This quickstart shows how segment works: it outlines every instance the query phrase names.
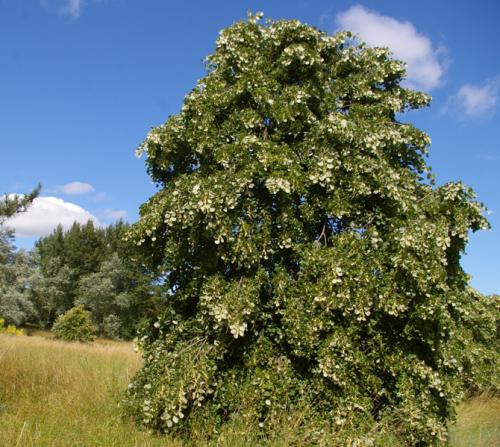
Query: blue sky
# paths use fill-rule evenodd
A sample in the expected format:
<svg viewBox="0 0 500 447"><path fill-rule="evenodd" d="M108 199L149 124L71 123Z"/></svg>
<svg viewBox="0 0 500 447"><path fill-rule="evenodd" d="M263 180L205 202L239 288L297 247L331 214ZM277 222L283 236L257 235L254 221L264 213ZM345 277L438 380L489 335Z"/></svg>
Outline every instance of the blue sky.
<svg viewBox="0 0 500 447"><path fill-rule="evenodd" d="M132 222L137 219L138 207L155 191L144 169L144 160L135 159L134 151L151 128L179 110L184 96L204 74L202 59L213 50L219 30L245 17L248 10L264 12L270 18L295 18L333 33L337 28L351 28L370 43L388 45L409 65L409 85L429 92L434 97L432 107L403 117L429 133L433 141L429 159L440 184L452 180L461 180L472 187L492 212L489 216L493 229L472 236L463 264L472 277L472 284L484 293L500 292L499 254L500 250L500 51L500 3L493 1L347 1L202 1L170 2L159 0L0 0L0 193L19 193L27 191L40 181L45 189L33 209L12 223L18 232L17 245L29 248L37 236L48 233L58 220L67 225L75 219L85 220L90 217L104 225L122 217Z"/></svg>

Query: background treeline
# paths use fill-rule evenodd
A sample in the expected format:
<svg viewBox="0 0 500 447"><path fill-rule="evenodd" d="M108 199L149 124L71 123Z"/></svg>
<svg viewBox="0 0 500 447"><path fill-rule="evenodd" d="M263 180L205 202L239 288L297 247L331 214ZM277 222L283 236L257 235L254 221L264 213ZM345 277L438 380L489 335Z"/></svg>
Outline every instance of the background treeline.
<svg viewBox="0 0 500 447"><path fill-rule="evenodd" d="M154 276L134 259L135 247L122 239L129 225L122 222L103 228L95 227L91 220L84 224L75 223L67 232L60 226L51 234L38 240L31 252L15 249L13 233L5 229L0 229L0 313L8 323L18 326L31 324L43 328L51 328L57 317L78 304L91 311L93 322L99 335L115 338L133 338L139 324L145 319L157 315L162 301L162 292Z"/></svg>

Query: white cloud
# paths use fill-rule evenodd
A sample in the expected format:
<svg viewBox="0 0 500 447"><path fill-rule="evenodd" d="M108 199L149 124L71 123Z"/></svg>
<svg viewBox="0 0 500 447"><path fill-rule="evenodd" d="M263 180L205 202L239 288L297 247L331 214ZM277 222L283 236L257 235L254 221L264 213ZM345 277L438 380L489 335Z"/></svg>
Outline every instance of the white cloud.
<svg viewBox="0 0 500 447"><path fill-rule="evenodd" d="M119 210L107 209L104 212L106 218L110 220L114 220L125 219L127 216L127 211L123 210Z"/></svg>
<svg viewBox="0 0 500 447"><path fill-rule="evenodd" d="M84 0L66 0L64 5L59 8L58 12L60 15L68 17L72 19L76 19L80 16L83 4L84 4Z"/></svg>
<svg viewBox="0 0 500 447"><path fill-rule="evenodd" d="M40 0L40 5L44 8L56 11L58 15L70 18L70 19L75 20L79 18L81 14L83 6L86 0Z"/></svg>
<svg viewBox="0 0 500 447"><path fill-rule="evenodd" d="M453 109L457 109L460 113L466 117L473 118L486 117L492 114L498 102L498 98L500 89L500 77L488 80L479 86L468 84L464 84L458 91L456 95L452 97L449 103L446 107L446 111Z"/></svg>
<svg viewBox="0 0 500 447"><path fill-rule="evenodd" d="M34 236L39 237L49 234L56 228L58 224L62 225L64 229L69 229L74 222L86 223L88 220L92 220L96 225L100 225L98 219L89 212L76 204L68 202L56 197L37 197L25 213L21 213L6 221L5 225L15 230L17 236Z"/></svg>
<svg viewBox="0 0 500 447"><path fill-rule="evenodd" d="M54 191L57 192L69 195L80 195L96 191L91 184L75 181L64 185L57 186Z"/></svg>
<svg viewBox="0 0 500 447"><path fill-rule="evenodd" d="M370 11L359 5L356 5L336 15L336 23L342 29L351 31L359 35L368 45L389 47L395 57L407 63L407 79L411 87L421 89L431 89L440 86L445 69L443 62L439 60L440 50L434 48L430 39L426 36L418 32L413 24L407 21L402 21Z"/></svg>

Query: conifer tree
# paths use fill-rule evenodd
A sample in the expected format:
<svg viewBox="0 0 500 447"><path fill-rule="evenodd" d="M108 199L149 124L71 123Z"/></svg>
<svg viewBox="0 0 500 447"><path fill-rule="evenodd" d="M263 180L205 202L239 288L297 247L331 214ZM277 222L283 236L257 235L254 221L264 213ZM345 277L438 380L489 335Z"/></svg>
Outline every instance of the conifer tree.
<svg viewBox="0 0 500 447"><path fill-rule="evenodd" d="M39 194L41 189L41 185L39 184L33 191L26 195L9 195L5 194L4 196L0 198L0 224L6 219L13 216L18 213L25 211L33 201Z"/></svg>

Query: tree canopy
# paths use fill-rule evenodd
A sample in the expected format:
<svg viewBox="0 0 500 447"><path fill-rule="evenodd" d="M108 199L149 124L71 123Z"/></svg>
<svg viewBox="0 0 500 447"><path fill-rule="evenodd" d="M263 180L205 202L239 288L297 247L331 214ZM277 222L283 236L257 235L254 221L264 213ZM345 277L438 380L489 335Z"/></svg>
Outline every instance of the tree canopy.
<svg viewBox="0 0 500 447"><path fill-rule="evenodd" d="M309 446L336 429L335 443L346 445L340 431L365 421L396 417L404 445L432 445L446 442L446 425L460 391L466 354L457 349L455 334L465 322L470 301L467 277L459 262L470 232L489 226L472 191L460 182L436 187L425 159L430 140L424 132L401 120L403 112L428 106L430 97L400 85L405 75L404 64L391 58L388 48L369 48L344 32L333 36L292 19L260 23L257 15L221 31L214 53L206 59L207 74L186 97L181 111L151 131L137 152L146 154L148 172L160 190L140 208L141 220L130 229L129 236L141 249L150 266L166 273L164 286L170 293L163 315L140 335L139 343L144 352L144 365L131 384L125 403L142 424L159 430L182 429L196 419L219 428L236 416L265 434L276 420L305 405L312 415L304 440Z"/></svg>

